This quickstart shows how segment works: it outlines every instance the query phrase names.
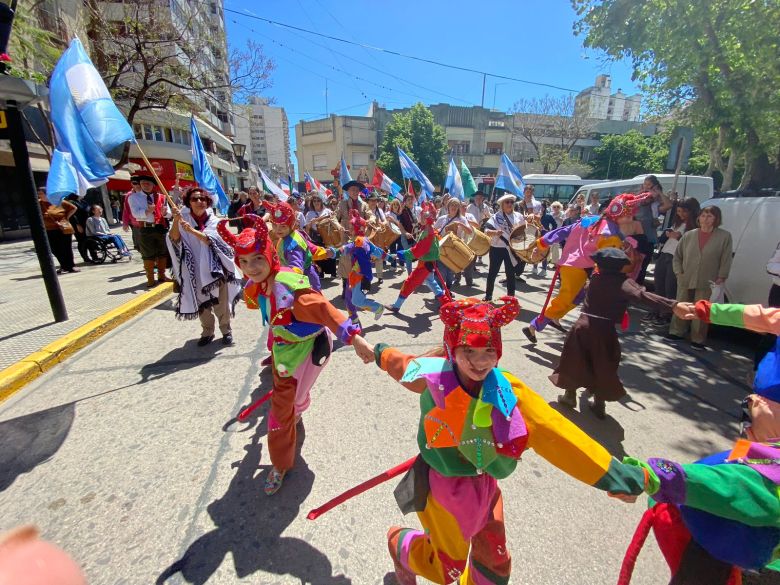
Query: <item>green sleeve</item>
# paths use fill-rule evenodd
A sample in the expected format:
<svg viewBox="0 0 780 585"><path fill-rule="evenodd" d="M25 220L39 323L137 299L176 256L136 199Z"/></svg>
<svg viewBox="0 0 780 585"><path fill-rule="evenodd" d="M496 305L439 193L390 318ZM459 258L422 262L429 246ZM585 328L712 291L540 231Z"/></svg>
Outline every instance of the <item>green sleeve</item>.
<svg viewBox="0 0 780 585"><path fill-rule="evenodd" d="M710 315L709 313L710 322L714 324L723 325L740 328L744 328L744 312L745 306L741 304L726 304L712 303L710 306Z"/></svg>
<svg viewBox="0 0 780 585"><path fill-rule="evenodd" d="M779 487L750 467L739 464L725 464L712 466L700 464L688 464L682 466L686 474L685 489L685 505L752 526L768 526L780 528L780 500Z"/></svg>

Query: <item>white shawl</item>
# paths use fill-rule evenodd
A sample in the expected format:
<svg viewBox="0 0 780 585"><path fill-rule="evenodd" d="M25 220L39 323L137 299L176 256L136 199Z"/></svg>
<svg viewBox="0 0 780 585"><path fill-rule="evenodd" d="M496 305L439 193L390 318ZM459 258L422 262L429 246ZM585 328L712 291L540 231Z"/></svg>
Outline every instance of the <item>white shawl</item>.
<svg viewBox="0 0 780 585"><path fill-rule="evenodd" d="M209 238L208 244L181 229L179 242L173 242L168 234L166 241L173 263L172 270L174 278L179 286L178 298L175 305L177 319L196 319L203 310L219 302L219 289L224 283L228 288L228 298L232 315L234 315L234 308L241 296L243 285L234 262L234 252L220 237L216 230L218 219L209 208L208 217L203 233ZM197 228L197 223L188 208L181 208L182 220Z"/></svg>

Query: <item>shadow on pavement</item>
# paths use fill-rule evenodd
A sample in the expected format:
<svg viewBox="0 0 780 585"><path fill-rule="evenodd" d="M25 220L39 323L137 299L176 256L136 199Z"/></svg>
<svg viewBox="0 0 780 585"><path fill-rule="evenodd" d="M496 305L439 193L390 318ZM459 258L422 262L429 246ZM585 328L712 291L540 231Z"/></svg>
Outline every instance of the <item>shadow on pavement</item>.
<svg viewBox="0 0 780 585"><path fill-rule="evenodd" d="M341 575L333 576L331 562L324 554L302 539L280 536L300 513L300 507L312 489L314 474L299 453L305 438L305 430L301 424L298 430L298 456L295 467L286 477L282 488L275 496L267 497L263 491L264 473L257 474L262 452L261 438L267 432L264 420L258 427L250 443L245 446L246 454L242 461L233 464L237 472L223 497L211 503L207 509L216 527L193 542L181 557L161 573L155 584L161 585L180 572L183 581L199 585L205 584L218 569L228 554L232 557L237 578L242 579L259 571L281 575L290 575L301 583L313 583L325 585L351 585L351 579Z"/></svg>
<svg viewBox="0 0 780 585"><path fill-rule="evenodd" d="M622 444L625 438L625 431L618 421L611 416L610 409L614 410L617 405L613 402L607 402L607 418L599 420L590 411L585 396L581 395L579 399L579 411L574 409L562 406L555 401L549 403L552 408L568 419L588 435L606 448L608 452L620 461L626 454Z"/></svg>
<svg viewBox="0 0 780 585"><path fill-rule="evenodd" d="M150 290L147 286L145 281L140 281L139 283L128 287L116 289L107 292L106 294L110 296L123 295L128 293L145 291Z"/></svg>
<svg viewBox="0 0 780 585"><path fill-rule="evenodd" d="M22 335L48 327L55 324L54 322L39 325L1 337L0 338L0 342Z"/></svg>
<svg viewBox="0 0 780 585"><path fill-rule="evenodd" d="M182 347L171 350L157 361L143 366L140 371L141 379L138 383L142 384L155 379L159 379L176 372L193 368L213 359L219 350L224 348L218 337L205 347L197 347L198 338L189 340Z"/></svg>
<svg viewBox="0 0 780 585"><path fill-rule="evenodd" d="M40 464L45 462L53 456L64 442L71 428L75 415L75 402L65 404L12 419L0 422L0 492L10 487L18 476L31 471Z"/></svg>

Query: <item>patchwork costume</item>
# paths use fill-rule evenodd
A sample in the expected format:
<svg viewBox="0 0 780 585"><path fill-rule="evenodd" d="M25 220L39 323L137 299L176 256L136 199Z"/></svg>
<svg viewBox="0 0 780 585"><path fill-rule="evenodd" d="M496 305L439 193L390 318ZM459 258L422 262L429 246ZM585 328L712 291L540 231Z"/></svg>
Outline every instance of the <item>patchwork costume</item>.
<svg viewBox="0 0 780 585"><path fill-rule="evenodd" d="M632 214L640 204L652 195L620 194L612 200L601 217L595 216L586 216L571 224L551 231L537 240L537 246L542 252L551 246L565 241L559 262L560 289L542 314L533 319L525 331L527 336L535 341L535 332L542 331L551 320L559 320L581 302L583 290L593 265L592 254L604 247L622 248L622 237L616 221L619 217Z"/></svg>
<svg viewBox="0 0 780 585"><path fill-rule="evenodd" d="M383 250L371 243L365 235L367 223L356 210L352 210L350 222L353 228L354 240L341 247L338 252L346 255L350 258L351 264L345 301L353 322L358 319L357 310L373 312L377 319L381 316L384 308L380 303L367 298L362 289L363 281L370 283L373 278L373 260L377 258L381 259L385 255Z"/></svg>
<svg viewBox="0 0 780 585"><path fill-rule="evenodd" d="M425 283L442 305L452 300L449 291L442 287L444 283L436 268L436 263L439 259L439 237L433 226L437 215L437 211L432 203L423 203L420 222L423 226L423 230L418 239L417 243L410 249L398 251L397 256L402 263L418 260L417 265L408 276L401 288L398 298L390 308L398 312L405 301L421 284ZM439 276L440 284L435 276Z"/></svg>
<svg viewBox="0 0 780 585"><path fill-rule="evenodd" d="M452 358L416 357L379 343L375 348L376 364L408 389L419 394L421 414L417 438L421 454L396 490L396 498L403 512L417 511L423 529L393 527L388 531L388 545L400 584L416 583L417 574L435 583L504 584L510 583L511 559L505 536L502 495L496 481L512 475L524 450L528 447L575 478L600 489L623 494L639 494L644 488L646 475L641 469L620 463L511 373L497 367L490 371L478 392L464 390ZM444 344L448 356L452 356L458 346L491 347L501 356L501 327L513 321L519 312L519 305L514 297L504 297L501 308L472 298L443 305L440 314L445 327Z"/></svg>
<svg viewBox="0 0 780 585"><path fill-rule="evenodd" d="M323 367L327 364L332 348L332 334L348 346L360 329L347 317L312 287L307 277L291 269L281 267L276 251L269 241L265 221L255 216L246 216L252 218L255 228L244 229L238 237L228 230L226 220L219 222L218 229L223 240L235 250L236 257L257 252L263 255L271 268L271 275L263 282L249 281L245 288L245 297L248 307L261 310L264 324L270 325L272 347L273 392L268 422L268 447L273 467L266 482L266 493L274 493L279 487L285 472L294 466L297 420L310 404L310 391Z"/></svg>

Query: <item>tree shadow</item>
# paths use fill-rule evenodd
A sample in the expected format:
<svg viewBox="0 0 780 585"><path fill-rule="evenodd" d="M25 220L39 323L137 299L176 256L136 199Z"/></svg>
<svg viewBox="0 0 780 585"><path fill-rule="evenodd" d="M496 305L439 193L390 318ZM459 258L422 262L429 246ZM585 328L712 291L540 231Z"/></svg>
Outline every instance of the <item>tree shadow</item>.
<svg viewBox="0 0 780 585"><path fill-rule="evenodd" d="M529 343L522 346L526 351L526 357L533 362L551 369L555 368L559 360L560 356L540 349L537 345Z"/></svg>
<svg viewBox="0 0 780 585"><path fill-rule="evenodd" d="M403 314L399 312L394 313L386 310L381 323L381 327L377 324L378 329L393 329L407 333L411 338L416 338L423 334L432 330L432 322L434 317L425 314L412 317ZM407 324L404 326L394 326L388 317L402 321ZM367 329L371 329L370 325Z"/></svg>
<svg viewBox="0 0 780 585"><path fill-rule="evenodd" d="M164 377L173 373L193 368L213 359L224 346L216 340L203 347L197 347L198 339L190 339L181 347L173 349L156 361L143 366L140 371L141 380L137 383L141 384Z"/></svg>
<svg viewBox="0 0 780 585"><path fill-rule="evenodd" d="M609 412L610 406L616 404L612 402L607 403L607 417L602 420L597 419L590 411L587 403L586 392L579 397L579 411L562 406L556 401L549 402L550 406L607 449L607 451L620 461L626 454L622 444L625 438L625 431L618 421L611 416Z"/></svg>
<svg viewBox="0 0 780 585"><path fill-rule="evenodd" d="M0 422L0 483L0 493L10 487L18 476L31 471L40 464L50 459L59 449L68 435L75 417L75 401L66 404Z"/></svg>
<svg viewBox="0 0 780 585"><path fill-rule="evenodd" d="M207 510L216 527L191 544L180 558L162 572L155 583L161 585L179 573L186 582L200 585L205 584L218 569L228 555L232 557L237 578L241 579L260 571L280 575L290 575L302 583L314 583L326 585L350 585L352 580L342 575L333 575L333 567L327 556L303 540L281 535L299 514L301 505L311 491L315 476L299 453L306 437L302 423L298 429L297 459L295 467L286 476L282 489L270 498L263 493L264 474L258 474L262 449L261 438L266 432L265 420L257 426L255 434L245 448L246 454L242 460L233 464L236 472L226 493L208 506Z"/></svg>

